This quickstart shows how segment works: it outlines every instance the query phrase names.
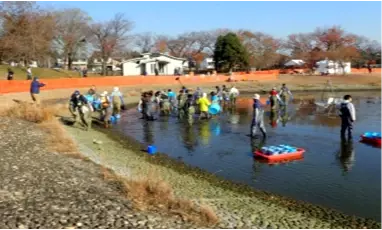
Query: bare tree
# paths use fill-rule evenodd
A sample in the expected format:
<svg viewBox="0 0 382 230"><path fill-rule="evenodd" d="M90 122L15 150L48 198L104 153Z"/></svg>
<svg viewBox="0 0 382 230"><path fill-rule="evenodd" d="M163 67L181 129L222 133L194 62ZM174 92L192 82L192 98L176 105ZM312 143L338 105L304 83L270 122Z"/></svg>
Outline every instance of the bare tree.
<svg viewBox="0 0 382 230"><path fill-rule="evenodd" d="M242 31L238 31L239 36L241 40L249 55L249 61L251 66L259 69L268 68L278 64L278 59L279 61L280 56L278 52L280 47L280 41L270 35L265 34L260 32L253 33L245 30L240 30Z"/></svg>
<svg viewBox="0 0 382 230"><path fill-rule="evenodd" d="M128 40L127 33L131 30L132 26L132 22L125 18L124 14L119 13L114 16L112 20L100 23L95 23L90 26L90 31L93 37L92 41L95 47L100 51L102 59L102 74L106 76L106 68L107 62L111 55L121 47L122 47L126 44Z"/></svg>
<svg viewBox="0 0 382 230"><path fill-rule="evenodd" d="M145 53L153 51L152 50L155 46L156 40L156 36L153 34L149 32L145 32L147 33L143 33L135 35L134 38L135 44L141 53Z"/></svg>
<svg viewBox="0 0 382 230"><path fill-rule="evenodd" d="M2 2L0 5L0 18L1 26L3 29L0 39L0 46L2 57L7 60L22 61L27 65L31 60L38 60L44 57L50 53L51 43L54 33L54 17L50 13L40 9L35 2Z"/></svg>
<svg viewBox="0 0 382 230"><path fill-rule="evenodd" d="M91 19L87 14L79 9L66 9L61 11L55 12L56 26L56 34L54 42L55 48L59 53L61 53L65 60L68 65L68 69L72 68L73 59L77 58L81 51L82 53L86 47L86 42L90 37L91 35L88 30Z"/></svg>

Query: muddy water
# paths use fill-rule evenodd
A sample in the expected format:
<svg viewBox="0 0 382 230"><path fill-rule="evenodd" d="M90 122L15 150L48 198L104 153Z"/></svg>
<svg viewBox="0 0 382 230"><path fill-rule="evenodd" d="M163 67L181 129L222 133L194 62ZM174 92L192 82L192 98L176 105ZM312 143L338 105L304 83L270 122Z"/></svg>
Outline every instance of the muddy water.
<svg viewBox="0 0 382 230"><path fill-rule="evenodd" d="M175 117L161 118L153 122L146 122L139 119L140 115L134 108L124 113L118 126L113 127L118 131L135 138L143 143L155 145L160 152L165 152L171 157L181 159L188 164L202 168L230 180L245 183L256 188L336 209L348 214L371 218L380 221L381 217L381 149L358 142L360 136L363 132L370 131L380 132L381 126L381 107L380 92L368 92L366 98L365 93L353 93L355 106L357 110L357 120L354 131L354 141L347 143L341 143L339 133L340 121L335 114L331 115L326 111L319 110L308 99L320 99L322 94L295 95L295 101L285 110L275 114L267 111L265 120L268 136L267 140L257 139L252 140L248 137L251 118L250 98L242 99L237 109L232 111L226 111L218 117L208 121L197 122L191 127L179 121ZM302 160L279 164L270 164L253 158L252 151L263 145L276 145L287 144L299 147L305 148L306 152Z"/></svg>

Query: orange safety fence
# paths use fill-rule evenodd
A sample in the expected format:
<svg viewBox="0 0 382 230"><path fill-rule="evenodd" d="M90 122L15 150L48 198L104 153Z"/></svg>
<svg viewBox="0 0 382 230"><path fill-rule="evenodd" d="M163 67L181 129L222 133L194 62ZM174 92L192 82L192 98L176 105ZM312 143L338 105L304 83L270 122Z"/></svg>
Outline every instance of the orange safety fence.
<svg viewBox="0 0 382 230"><path fill-rule="evenodd" d="M178 81L176 76L119 76L113 77L91 78L72 78L50 79L40 79L41 82L47 85L40 90L52 90L59 89L80 88L91 87L92 85L99 86L137 86L160 85L175 85L180 83L185 85L188 84L198 84L220 82L224 82L228 80L230 76L219 75L214 76L180 76ZM0 80L0 93L7 93L28 92L30 89L30 85L31 81L25 80L14 80L10 81L6 80ZM260 81L269 81L276 80L278 75L276 74L254 74L238 75L234 74L231 78L235 81L251 81L255 80Z"/></svg>
<svg viewBox="0 0 382 230"><path fill-rule="evenodd" d="M351 73L369 73L368 69L366 68L359 68L361 69L355 68L351 68ZM372 68L372 73L381 73L381 68Z"/></svg>

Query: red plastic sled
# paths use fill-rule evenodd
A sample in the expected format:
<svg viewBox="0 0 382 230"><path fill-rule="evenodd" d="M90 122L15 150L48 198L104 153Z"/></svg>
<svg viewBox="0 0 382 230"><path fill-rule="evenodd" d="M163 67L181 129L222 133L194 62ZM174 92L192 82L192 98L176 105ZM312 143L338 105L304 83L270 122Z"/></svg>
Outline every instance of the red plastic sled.
<svg viewBox="0 0 382 230"><path fill-rule="evenodd" d="M292 153L285 153L274 155L267 155L260 151L255 151L254 155L256 156L254 157L259 157L265 159L269 161L286 161L297 160L303 158L303 153L304 155L305 150L301 148L297 148L297 151Z"/></svg>
<svg viewBox="0 0 382 230"><path fill-rule="evenodd" d="M361 142L367 143L372 145L381 147L381 138L373 138L367 137L363 135L361 135Z"/></svg>

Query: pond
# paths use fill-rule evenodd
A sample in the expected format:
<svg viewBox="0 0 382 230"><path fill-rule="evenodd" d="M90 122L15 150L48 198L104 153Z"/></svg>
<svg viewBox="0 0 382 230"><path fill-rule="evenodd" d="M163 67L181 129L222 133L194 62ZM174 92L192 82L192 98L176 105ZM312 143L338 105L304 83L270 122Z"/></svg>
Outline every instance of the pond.
<svg viewBox="0 0 382 230"><path fill-rule="evenodd" d="M353 93L353 102L357 111L357 119L354 130L354 140L347 144L340 141L340 120L334 113L329 115L325 112L317 111L316 105L307 99L319 99L322 94L296 94L295 99L285 110L275 114L267 111L265 120L268 137L265 141L248 137L250 126L252 111L250 104L250 97L236 109L232 111L225 111L218 117L208 121L196 121L191 127L175 117L164 118L160 117L157 121L147 122L140 119L140 115L136 109L132 109L124 113L118 125L114 126L114 130L130 136L143 143L156 145L158 151L166 153L173 158L181 159L189 165L196 166L229 180L244 183L258 189L328 207L333 208L348 214L371 218L380 221L381 217L381 149L358 142L359 136L363 133L369 131L381 132L381 107L380 92L367 92L367 98L364 93ZM253 158L253 150L262 145L278 145L287 144L305 149L304 158L298 161L278 164L270 164Z"/></svg>

